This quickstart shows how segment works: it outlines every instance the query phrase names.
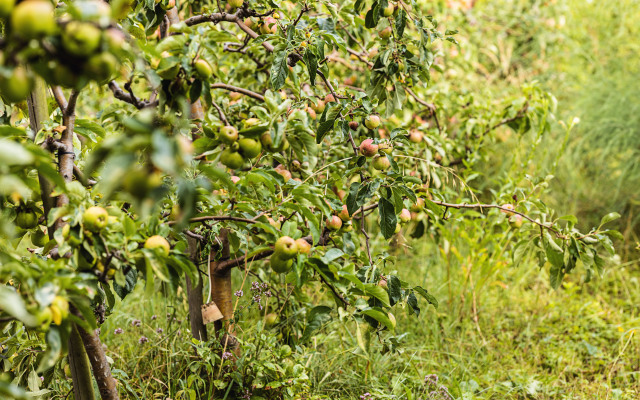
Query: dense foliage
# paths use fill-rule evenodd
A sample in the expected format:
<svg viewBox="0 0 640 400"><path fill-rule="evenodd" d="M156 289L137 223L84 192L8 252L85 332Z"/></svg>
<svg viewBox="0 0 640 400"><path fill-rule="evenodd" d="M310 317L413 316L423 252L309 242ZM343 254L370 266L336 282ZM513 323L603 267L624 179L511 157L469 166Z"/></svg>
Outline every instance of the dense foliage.
<svg viewBox="0 0 640 400"><path fill-rule="evenodd" d="M617 232L602 226L618 217L608 214L591 230L579 232L575 216L559 216L542 201L552 176L538 177L528 173L541 138L548 133L556 111L556 99L536 84L523 84L517 96L496 100L457 84L448 60L458 53L455 26L443 30L432 16L441 5L382 1L292 3L251 1L209 4L172 2L78 1L54 5L45 0L1 1L0 14L4 20L0 90L4 103L0 143L2 212L0 224L0 302L3 348L1 392L24 397L26 390L43 395L66 370L72 377L77 400L88 394L86 351L102 399L133 391L125 384L116 384L96 331L119 301L125 302L140 281L147 296L183 297L187 291L190 309L200 311L203 277L210 275L212 297L222 313L212 340L191 312L191 334L198 359L181 395L268 398L301 398L309 388L305 367L296 354L331 317L353 324L361 352L397 352L401 342L394 312L418 314L428 305L439 306L429 287L409 281L393 251L402 238L446 242L452 219L489 235L519 238L508 250L515 265L530 259L548 269L554 289L578 266L588 279L604 270L603 254L612 254ZM511 134L536 138L518 173L497 185L477 184L493 143ZM257 307L264 316L259 335L237 342L234 325ZM252 301L238 308L240 294L231 287L231 270L256 277ZM119 382L126 382L127 371L113 371ZM417 398L424 385L406 390ZM198 266L208 263L205 275Z"/></svg>

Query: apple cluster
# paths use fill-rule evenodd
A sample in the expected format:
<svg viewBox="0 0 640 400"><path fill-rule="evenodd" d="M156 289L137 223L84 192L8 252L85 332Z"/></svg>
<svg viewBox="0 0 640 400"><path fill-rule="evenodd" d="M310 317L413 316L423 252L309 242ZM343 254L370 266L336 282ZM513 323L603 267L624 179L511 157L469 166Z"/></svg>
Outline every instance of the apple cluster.
<svg viewBox="0 0 640 400"><path fill-rule="evenodd" d="M113 25L113 10L107 3L97 0L86 0L69 3L58 12L49 0L24 0L17 3L13 0L0 0L0 17L5 23L6 40L0 54L0 92L5 100L10 103L24 101L33 86L33 70L50 84L79 89L92 80L102 84L112 78L119 68L118 54L126 47L126 36Z"/></svg>
<svg viewBox="0 0 640 400"><path fill-rule="evenodd" d="M270 264L273 270L278 273L287 273L292 267L294 258L299 254L308 254L311 250L311 244L302 238L295 240L288 236L281 236L276 242L274 248L274 252L270 260Z"/></svg>

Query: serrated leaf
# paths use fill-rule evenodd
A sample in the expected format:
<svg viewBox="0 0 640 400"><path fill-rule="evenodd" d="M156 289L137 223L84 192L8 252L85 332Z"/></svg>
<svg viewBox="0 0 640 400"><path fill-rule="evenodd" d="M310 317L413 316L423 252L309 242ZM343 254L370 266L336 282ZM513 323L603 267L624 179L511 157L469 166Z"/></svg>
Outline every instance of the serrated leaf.
<svg viewBox="0 0 640 400"><path fill-rule="evenodd" d="M412 289L426 299L428 303L433 305L437 310L438 307L438 300L426 290L420 286L416 286Z"/></svg>
<svg viewBox="0 0 640 400"><path fill-rule="evenodd" d="M285 48L284 49L275 53L273 63L271 69L271 82L273 89L277 91L283 87L285 83L288 72L288 67L287 62L288 54Z"/></svg>
<svg viewBox="0 0 640 400"><path fill-rule="evenodd" d="M390 201L381 196L378 207L380 216L380 225L381 231L385 239L389 239L394 235L397 223L394 205Z"/></svg>

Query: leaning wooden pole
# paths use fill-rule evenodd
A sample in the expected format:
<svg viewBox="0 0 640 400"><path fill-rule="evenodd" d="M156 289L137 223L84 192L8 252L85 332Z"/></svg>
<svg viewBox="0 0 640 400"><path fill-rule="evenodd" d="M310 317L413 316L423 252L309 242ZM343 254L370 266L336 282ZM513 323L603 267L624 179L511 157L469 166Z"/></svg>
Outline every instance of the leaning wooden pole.
<svg viewBox="0 0 640 400"><path fill-rule="evenodd" d="M211 298L216 304L223 316L223 319L216 321L214 325L216 332L221 336L222 344L225 348L233 350L237 355L239 352L239 347L237 341L234 336L234 325L229 321L233 319L234 308L233 303L233 292L230 268L222 269L218 268L219 263L229 259L230 255L229 243L227 237L228 233L228 229L221 229L220 233L218 237L220 245L217 249L212 248L211 262L209 268L211 283ZM219 254L214 253L219 252Z"/></svg>
<svg viewBox="0 0 640 400"><path fill-rule="evenodd" d="M198 278L197 282L192 282L188 276L186 278L186 283L188 300L189 316L192 337L201 341L207 341L207 331L203 321L202 313L203 297L203 280L198 272ZM198 242L195 238L187 237L189 256L192 262L198 266L199 254Z"/></svg>

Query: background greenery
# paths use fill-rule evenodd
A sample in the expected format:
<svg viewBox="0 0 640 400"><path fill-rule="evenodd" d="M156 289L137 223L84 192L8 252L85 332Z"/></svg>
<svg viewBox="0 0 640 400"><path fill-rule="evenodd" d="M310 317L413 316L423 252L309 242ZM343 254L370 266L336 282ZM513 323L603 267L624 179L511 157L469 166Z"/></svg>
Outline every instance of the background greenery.
<svg viewBox="0 0 640 400"><path fill-rule="evenodd" d="M307 398L357 399L369 392L375 398L447 398L444 390L430 395L423 383L426 375L434 374L454 399L637 399L640 395L640 311L640 287L637 259L638 200L640 136L640 38L640 2L632 0L509 0L480 1L471 9L445 7L441 1L435 14L459 29L460 50L447 50L436 62L446 66L447 84L434 72L431 92L435 96L447 96L450 102L470 101L461 87L478 96L505 99L519 94L522 85L536 81L557 97L557 118L548 137L518 136L506 128L498 133L483 167L465 174L479 194L492 191L509 192L502 184L504 176L549 176L550 189L543 199L564 214L575 214L586 228L597 224L601 216L614 210L624 216L616 222L626 239L603 276L587 283L577 274L568 277L559 290L551 290L547 273L533 264L512 268L508 245L512 234L488 235L481 227L462 230L452 217L446 237L440 236L437 241L410 240L410 228L402 232L397 243L398 273L412 281L422 281L440 301L440 308L424 309L418 319L400 314L398 325L407 334L397 338L402 345L400 353L381 353L381 344L366 354L359 345L359 326L328 322L307 349L298 349L296 362L306 366L311 388ZM129 388L131 398L174 398L186 387L196 368L187 334L188 322L173 319L172 315L185 315L186 302L171 303L159 297L148 301L138 292L139 300L117 309L102 327L102 336L115 363L114 375ZM239 339L269 347L269 333L263 337L262 312L250 303L250 275L237 306L247 308L240 322ZM61 379L58 399L63 397L71 386ZM143 335L151 340L147 345L138 342ZM277 361L278 349L272 348L272 358ZM238 286L244 277L235 271ZM139 327L131 325L136 318L142 321ZM448 1L449 6L464 2Z"/></svg>

